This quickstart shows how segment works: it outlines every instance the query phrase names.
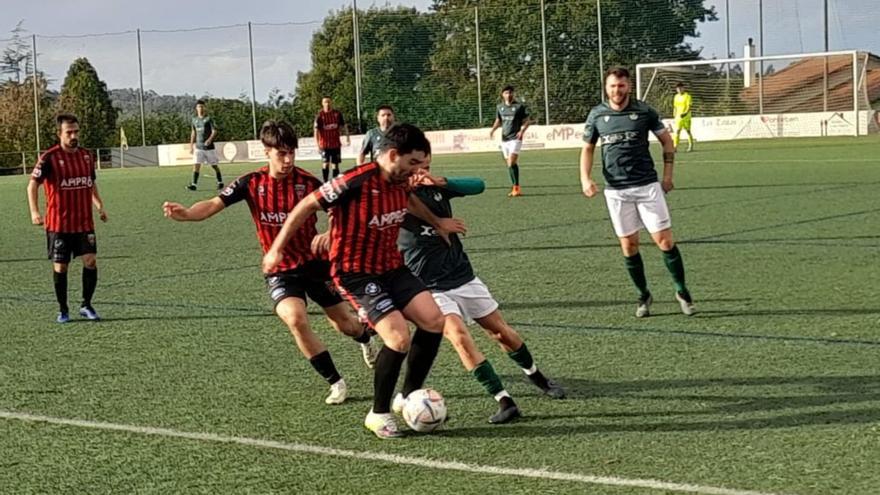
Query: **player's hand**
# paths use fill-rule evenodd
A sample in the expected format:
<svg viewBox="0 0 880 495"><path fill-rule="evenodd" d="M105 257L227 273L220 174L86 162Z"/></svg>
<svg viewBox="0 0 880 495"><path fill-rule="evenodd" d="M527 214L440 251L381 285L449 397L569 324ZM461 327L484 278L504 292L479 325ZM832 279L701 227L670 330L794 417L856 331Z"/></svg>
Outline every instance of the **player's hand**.
<svg viewBox="0 0 880 495"><path fill-rule="evenodd" d="M311 249L314 254L318 255L324 253L328 253L330 249L330 238L329 233L323 233L315 236L312 240L311 245Z"/></svg>
<svg viewBox="0 0 880 495"><path fill-rule="evenodd" d="M494 133L496 129L492 129L490 132L490 135L489 136L491 140L494 136Z"/></svg>
<svg viewBox="0 0 880 495"><path fill-rule="evenodd" d="M664 193L668 193L674 189L674 185L671 178L669 179L663 179L661 183L661 186L664 192Z"/></svg>
<svg viewBox="0 0 880 495"><path fill-rule="evenodd" d="M271 250L267 251L263 258L262 264L262 268L263 272L268 274L274 272L282 260L283 256L281 252L274 249L269 249Z"/></svg>
<svg viewBox="0 0 880 495"><path fill-rule="evenodd" d="M591 198L595 196L599 191L598 186L595 181L590 180L586 184L582 185L582 192L586 197Z"/></svg>
<svg viewBox="0 0 880 495"><path fill-rule="evenodd" d="M32 224L35 225L42 225L45 223L44 222L43 218L39 212L34 212L31 214L32 220Z"/></svg>
<svg viewBox="0 0 880 495"><path fill-rule="evenodd" d="M101 221L105 223L107 222L108 218L108 217L105 210L102 208L98 210L98 214Z"/></svg>
<svg viewBox="0 0 880 495"><path fill-rule="evenodd" d="M165 217L180 221L186 219L187 208L182 205L178 203L165 201L163 204L163 213Z"/></svg>
<svg viewBox="0 0 880 495"><path fill-rule="evenodd" d="M438 224L435 229L438 235L445 241L447 245L452 245L449 236L454 233L465 235L467 230L464 221L456 218L442 218L438 220Z"/></svg>
<svg viewBox="0 0 880 495"><path fill-rule="evenodd" d="M518 133L517 131L516 138L518 140L522 140L524 135L523 131L519 131Z"/></svg>

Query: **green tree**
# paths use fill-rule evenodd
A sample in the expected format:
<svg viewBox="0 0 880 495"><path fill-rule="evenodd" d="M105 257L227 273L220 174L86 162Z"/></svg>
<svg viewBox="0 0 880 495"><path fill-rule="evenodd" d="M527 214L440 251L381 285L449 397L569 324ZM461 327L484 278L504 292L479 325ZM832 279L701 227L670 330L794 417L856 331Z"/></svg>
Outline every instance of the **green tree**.
<svg viewBox="0 0 880 495"><path fill-rule="evenodd" d="M78 58L71 64L61 90L58 108L59 113L66 112L75 114L80 122L80 141L82 146L89 148L108 147L115 146L118 142L116 126L117 109L112 106L108 90L105 83L100 80L96 71L86 58Z"/></svg>
<svg viewBox="0 0 880 495"><path fill-rule="evenodd" d="M0 152L28 152L26 160L30 166L36 159L35 153L36 147L34 113L34 89L32 77L28 77L21 83L11 80L0 83ZM47 82L41 77L37 78L37 91L40 108L40 126L41 148L46 149L55 141L52 109L53 103L53 98L47 91ZM21 156L16 154L0 154L0 166L19 166L21 162Z"/></svg>

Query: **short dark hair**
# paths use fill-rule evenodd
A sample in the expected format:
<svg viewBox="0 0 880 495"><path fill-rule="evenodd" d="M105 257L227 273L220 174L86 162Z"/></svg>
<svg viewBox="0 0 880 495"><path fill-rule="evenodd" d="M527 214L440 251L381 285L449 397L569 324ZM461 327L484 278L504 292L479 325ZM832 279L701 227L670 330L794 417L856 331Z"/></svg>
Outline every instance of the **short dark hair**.
<svg viewBox="0 0 880 495"><path fill-rule="evenodd" d="M377 115L380 111L384 110L388 110L392 113L394 113L394 110L390 105L384 104L376 107L376 111Z"/></svg>
<svg viewBox="0 0 880 495"><path fill-rule="evenodd" d="M201 99L200 99L196 101L196 106L201 105L206 105L206 104L205 100Z"/></svg>
<svg viewBox="0 0 880 495"><path fill-rule="evenodd" d="M686 85L682 82L678 82L675 87L678 88L684 88L685 86Z"/></svg>
<svg viewBox="0 0 880 495"><path fill-rule="evenodd" d="M56 126L59 131L64 123L73 124L79 124L77 117L75 115L68 113L61 113L56 116Z"/></svg>
<svg viewBox="0 0 880 495"><path fill-rule="evenodd" d="M284 149L293 150L298 148L298 138L294 129L287 123L282 121L268 120L263 123L260 132L260 139L263 145L268 148Z"/></svg>
<svg viewBox="0 0 880 495"><path fill-rule="evenodd" d="M510 85L506 85L502 90L502 93L508 91L515 92L515 90L514 86Z"/></svg>
<svg viewBox="0 0 880 495"><path fill-rule="evenodd" d="M396 124L390 127L377 147L379 154L392 149L401 154L407 154L416 151L422 151L426 154L431 155L431 146L429 141L423 132L417 127L412 124Z"/></svg>
<svg viewBox="0 0 880 495"><path fill-rule="evenodd" d="M620 66L616 66L608 69L605 73L603 80L603 82L607 80L609 76L614 75L615 77L622 78L630 79L630 73L628 69L624 67Z"/></svg>

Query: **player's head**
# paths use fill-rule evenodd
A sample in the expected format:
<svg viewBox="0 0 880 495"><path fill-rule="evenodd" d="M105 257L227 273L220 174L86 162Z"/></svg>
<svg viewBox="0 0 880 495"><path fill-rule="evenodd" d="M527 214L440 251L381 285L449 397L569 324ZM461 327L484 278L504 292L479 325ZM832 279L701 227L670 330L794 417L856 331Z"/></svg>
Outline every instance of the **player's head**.
<svg viewBox="0 0 880 495"><path fill-rule="evenodd" d="M514 100L515 94L515 90L512 85L508 85L503 88L501 93L503 101L508 104Z"/></svg>
<svg viewBox="0 0 880 495"><path fill-rule="evenodd" d="M604 79L605 91L607 96L612 103L616 105L626 105L631 91L630 74L627 68L617 66L610 68L606 71Z"/></svg>
<svg viewBox="0 0 880 495"><path fill-rule="evenodd" d="M200 99L196 102L195 108L196 112L199 117L203 117L205 115L206 111L206 104L204 100Z"/></svg>
<svg viewBox="0 0 880 495"><path fill-rule="evenodd" d="M56 116L56 126L60 144L64 149L76 149L79 145L78 137L79 131L79 125L77 117L74 114L63 113Z"/></svg>
<svg viewBox="0 0 880 495"><path fill-rule="evenodd" d="M321 101L322 109L325 111L329 111L332 107L332 102L333 104L332 98L328 97L330 96L324 96Z"/></svg>
<svg viewBox="0 0 880 495"><path fill-rule="evenodd" d="M376 110L376 115L377 121L381 129L387 129L394 124L395 116L393 108L389 105L379 105Z"/></svg>
<svg viewBox="0 0 880 495"><path fill-rule="evenodd" d="M270 171L276 175L286 175L290 173L295 163L295 156L298 145L298 139L296 133L290 125L282 121L267 120L262 126L260 132L260 139L265 149L266 155L269 160Z"/></svg>
<svg viewBox="0 0 880 495"><path fill-rule="evenodd" d="M397 184L406 183L411 175L418 170L428 165L431 153L430 143L423 132L416 126L409 124L395 124L387 130L384 137L378 146L378 162L383 171L388 174L389 181Z"/></svg>
<svg viewBox="0 0 880 495"><path fill-rule="evenodd" d="M681 94L685 92L685 87L684 83L680 82L676 84L676 90L678 94Z"/></svg>

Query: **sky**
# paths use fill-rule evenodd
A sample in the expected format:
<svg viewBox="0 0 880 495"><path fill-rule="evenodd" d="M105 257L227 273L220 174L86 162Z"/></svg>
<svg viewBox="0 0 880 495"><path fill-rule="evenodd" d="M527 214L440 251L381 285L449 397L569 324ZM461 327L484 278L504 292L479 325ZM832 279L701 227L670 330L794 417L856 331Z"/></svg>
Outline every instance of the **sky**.
<svg viewBox="0 0 880 495"><path fill-rule="evenodd" d="M0 0L0 39L5 38L19 20L24 20L24 28L31 34L37 34L38 68L48 74L53 87L59 87L73 58L87 56L109 88L137 87L139 83L136 29L140 27L145 89L164 94L188 94L233 97L251 92L247 26L235 26L214 30L198 30L186 32L156 32L254 23L253 32L257 100L263 101L274 87L287 94L293 91L297 72L310 69L309 41L329 11L350 5L351 0L264 0L250 4L238 0L190 1L168 0L79 0L75 2L56 0ZM823 47L822 24L822 0L762 0L764 8L764 52L770 54L821 51ZM880 54L880 37L874 34L880 22L880 9L875 8L877 0L828 0L831 8L830 25L831 49L867 49ZM748 37L758 39L758 0L729 0L731 51L742 57L742 47ZM698 26L699 38L690 41L708 58L722 58L725 53L726 1L707 0L705 5L714 5L721 20ZM426 11L432 0L360 0L357 7L366 8L372 5L403 5ZM94 33L120 33L100 36L75 37Z"/></svg>

